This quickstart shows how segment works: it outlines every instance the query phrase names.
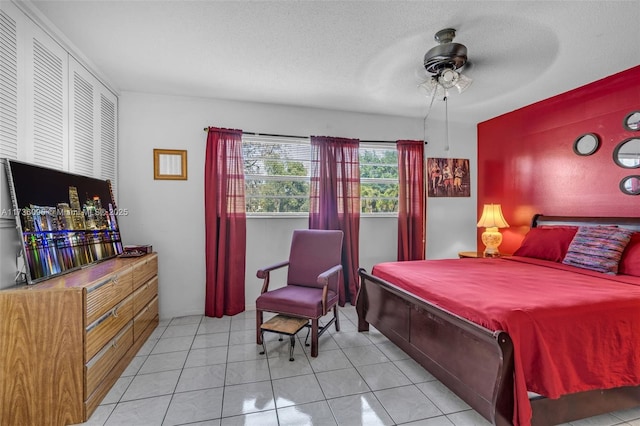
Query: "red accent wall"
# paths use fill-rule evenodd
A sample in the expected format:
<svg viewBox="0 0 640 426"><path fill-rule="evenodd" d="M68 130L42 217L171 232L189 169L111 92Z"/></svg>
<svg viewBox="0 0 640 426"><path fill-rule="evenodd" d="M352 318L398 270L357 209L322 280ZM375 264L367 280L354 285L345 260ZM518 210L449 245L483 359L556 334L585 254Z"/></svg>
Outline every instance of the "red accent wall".
<svg viewBox="0 0 640 426"><path fill-rule="evenodd" d="M629 216L640 217L640 197L623 194L619 188L620 180L626 176L640 174L640 169L628 169L620 167L613 162L613 150L619 142L631 137L640 137L640 131L631 132L622 127L623 119L629 112L640 109L640 65L628 70L478 124L478 219L485 203L500 203L510 228L502 229L503 241L499 249L503 253L513 253L519 246L529 227L533 214L592 216ZM573 143L578 136L585 133L596 133L601 139L599 150L590 156L577 156L573 150ZM483 229L478 229L478 250L484 247L479 237Z"/></svg>

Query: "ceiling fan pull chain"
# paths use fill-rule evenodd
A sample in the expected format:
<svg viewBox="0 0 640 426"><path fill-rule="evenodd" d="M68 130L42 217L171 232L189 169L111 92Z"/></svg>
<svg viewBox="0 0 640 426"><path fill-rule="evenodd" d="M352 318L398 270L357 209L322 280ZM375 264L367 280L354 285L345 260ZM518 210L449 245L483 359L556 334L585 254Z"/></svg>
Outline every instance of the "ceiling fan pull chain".
<svg viewBox="0 0 640 426"><path fill-rule="evenodd" d="M444 149L447 153L449 150L449 130L448 109L448 94L446 89L444 98L445 104L445 145Z"/></svg>
<svg viewBox="0 0 640 426"><path fill-rule="evenodd" d="M435 89L432 93L431 98L428 109L425 116L423 120L423 141L427 143L426 136L426 122L429 115L431 111L433 103L435 99L436 92Z"/></svg>

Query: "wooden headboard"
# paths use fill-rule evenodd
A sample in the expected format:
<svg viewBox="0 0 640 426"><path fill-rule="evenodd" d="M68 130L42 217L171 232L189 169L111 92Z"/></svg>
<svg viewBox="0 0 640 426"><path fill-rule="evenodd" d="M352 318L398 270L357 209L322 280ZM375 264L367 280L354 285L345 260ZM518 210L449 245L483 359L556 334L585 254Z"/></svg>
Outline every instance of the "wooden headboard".
<svg viewBox="0 0 640 426"><path fill-rule="evenodd" d="M640 217L591 217L569 216L546 216L541 214L537 214L533 216L531 227L532 228L543 225L562 225L579 226L612 225L616 225L620 227L632 229L640 232Z"/></svg>

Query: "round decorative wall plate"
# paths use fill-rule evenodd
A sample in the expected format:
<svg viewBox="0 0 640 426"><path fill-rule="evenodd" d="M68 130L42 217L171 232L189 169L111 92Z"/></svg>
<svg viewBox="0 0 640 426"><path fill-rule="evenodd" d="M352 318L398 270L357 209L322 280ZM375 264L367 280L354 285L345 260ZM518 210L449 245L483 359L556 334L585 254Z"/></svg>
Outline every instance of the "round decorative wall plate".
<svg viewBox="0 0 640 426"><path fill-rule="evenodd" d="M636 131L640 130L640 111L633 111L626 115L623 121L623 127L628 130L632 131Z"/></svg>
<svg viewBox="0 0 640 426"><path fill-rule="evenodd" d="M573 148L574 152L578 155L585 156L591 155L596 152L600 145L600 140L597 134L591 133L587 133L580 136L574 141Z"/></svg>
<svg viewBox="0 0 640 426"><path fill-rule="evenodd" d="M624 178L620 181L620 190L624 193L630 195L640 195L640 175L632 175Z"/></svg>
<svg viewBox="0 0 640 426"><path fill-rule="evenodd" d="M640 168L640 138L638 137L626 139L619 143L615 148L613 152L613 159L616 164L624 168Z"/></svg>

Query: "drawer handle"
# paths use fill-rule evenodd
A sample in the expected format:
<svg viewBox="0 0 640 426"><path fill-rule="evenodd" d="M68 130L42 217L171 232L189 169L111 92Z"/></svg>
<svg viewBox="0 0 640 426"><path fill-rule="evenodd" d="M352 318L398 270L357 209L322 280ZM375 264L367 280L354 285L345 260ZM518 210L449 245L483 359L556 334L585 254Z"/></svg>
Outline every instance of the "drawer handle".
<svg viewBox="0 0 640 426"><path fill-rule="evenodd" d="M115 307L112 311L112 315L114 318L118 318L119 314L118 311L118 307Z"/></svg>
<svg viewBox="0 0 640 426"><path fill-rule="evenodd" d="M99 288L108 284L113 284L117 283L118 277L111 277L107 279L90 288L87 289L87 293L89 293L98 289Z"/></svg>
<svg viewBox="0 0 640 426"><path fill-rule="evenodd" d="M117 349L118 345L118 343L115 339L112 344L112 347L115 349Z"/></svg>

